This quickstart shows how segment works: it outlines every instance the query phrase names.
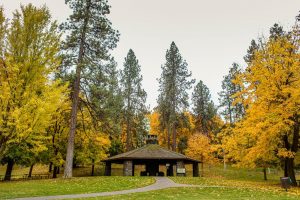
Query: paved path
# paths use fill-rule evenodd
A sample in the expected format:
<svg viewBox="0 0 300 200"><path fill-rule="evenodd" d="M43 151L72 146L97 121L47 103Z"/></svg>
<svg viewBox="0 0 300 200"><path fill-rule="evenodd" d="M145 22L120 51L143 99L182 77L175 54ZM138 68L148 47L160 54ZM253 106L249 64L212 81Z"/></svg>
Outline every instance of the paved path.
<svg viewBox="0 0 300 200"><path fill-rule="evenodd" d="M105 192L96 193L80 194L63 195L51 196L38 197L18 198L14 200L43 200L64 199L69 199L93 197L104 196L118 195L125 194L133 193L144 192L162 189L176 187L221 187L219 186L208 186L194 185L182 184L178 184L174 182L170 179L166 177L155 177L156 181L154 184L140 188L119 191Z"/></svg>

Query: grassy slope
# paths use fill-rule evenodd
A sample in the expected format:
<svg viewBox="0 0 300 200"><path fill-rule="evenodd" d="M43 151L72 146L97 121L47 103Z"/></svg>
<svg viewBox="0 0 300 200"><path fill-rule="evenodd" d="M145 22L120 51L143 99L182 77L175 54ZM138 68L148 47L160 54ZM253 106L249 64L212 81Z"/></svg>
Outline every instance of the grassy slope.
<svg viewBox="0 0 300 200"><path fill-rule="evenodd" d="M155 182L153 178L147 177L107 177L101 176L99 177L85 177L69 179L54 179L46 180L26 181L22 181L4 182L0 183L0 199L14 198L19 197L47 196L48 195L73 194L88 193L110 191L129 189L133 188L142 187L151 184Z"/></svg>

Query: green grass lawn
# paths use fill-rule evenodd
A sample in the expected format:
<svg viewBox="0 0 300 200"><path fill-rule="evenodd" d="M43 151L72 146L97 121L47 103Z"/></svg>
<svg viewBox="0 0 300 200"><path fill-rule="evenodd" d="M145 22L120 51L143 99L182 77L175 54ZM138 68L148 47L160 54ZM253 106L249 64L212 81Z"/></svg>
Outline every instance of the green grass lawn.
<svg viewBox="0 0 300 200"><path fill-rule="evenodd" d="M299 200L299 196L284 193L280 193L268 191L269 192L263 191L250 189L236 188L171 188L169 189L160 190L144 193L137 193L125 195L120 195L104 197L87 198L87 200L120 200L118 199L127 200L133 200L137 199L142 200L151 200L155 199L160 200L168 199L177 200L214 200L218 199L227 200L284 200Z"/></svg>
<svg viewBox="0 0 300 200"><path fill-rule="evenodd" d="M97 177L81 177L69 179L55 179L43 180L21 181L4 182L0 182L0 199L4 199L22 197L44 196L51 195L74 194L99 192L121 190L136 188L145 186L151 184L155 182L154 178L148 177L122 177L114 176L110 177L101 176Z"/></svg>
<svg viewBox="0 0 300 200"><path fill-rule="evenodd" d="M280 187L279 179L282 175L282 171L273 170L271 173L268 173L268 180L264 182L263 177L262 169L241 169L228 166L229 167L225 170L220 166L210 167L205 165L204 177L169 177L174 181L178 183L198 185L207 186L203 188L173 188L149 192L124 195L120 195L105 197L88 198L89 200L96 199L145 199L145 200L150 199L200 199L209 200L220 199L253 200L251 199L260 200L287 200L300 199L300 187L290 188L287 193L286 191ZM206 187L208 186L223 186L221 187Z"/></svg>
<svg viewBox="0 0 300 200"><path fill-rule="evenodd" d="M263 180L263 174L262 169L243 169L231 167L230 166L225 170L219 166L213 167L206 167L204 173L204 177L171 177L172 180L178 183L187 184L200 185L223 186L235 188L246 189L254 189L259 191L281 193L286 193L281 187L280 182L280 178L283 174L283 172L279 170L279 171L276 170L272 172L267 174L268 179L267 181ZM288 194L299 196L296 198L300 199L300 187L296 187L289 189ZM296 178L297 180L300 179L299 173Z"/></svg>
<svg viewBox="0 0 300 200"><path fill-rule="evenodd" d="M286 192L280 187L279 178L283 175L282 171L273 170L271 173L268 173L268 180L264 182L263 177L262 169L240 169L228 166L225 171L221 166L205 166L204 171L204 177L171 177L171 179L178 183L190 184L207 186L203 188L173 188L143 193L139 193L106 197L89 198L93 199L158 199L156 200L165 199L229 199L267 199L300 199L300 187L295 187ZM136 176L132 177L113 176L109 177L97 176L99 177L85 177L69 179L66 180L61 178L46 180L26 181L0 182L0 199L23 197L71 194L101 192L130 189L145 186L155 182L153 178ZM23 168L16 168L15 173L20 175L28 170ZM47 170L47 167L37 167L36 172ZM187 166L188 174L191 172L190 166ZM117 167L114 172L119 174L118 170L122 170ZM221 187L206 187L208 186L223 186ZM91 168L86 168L87 172ZM300 179L299 174L296 179ZM84 168L75 170L81 170Z"/></svg>

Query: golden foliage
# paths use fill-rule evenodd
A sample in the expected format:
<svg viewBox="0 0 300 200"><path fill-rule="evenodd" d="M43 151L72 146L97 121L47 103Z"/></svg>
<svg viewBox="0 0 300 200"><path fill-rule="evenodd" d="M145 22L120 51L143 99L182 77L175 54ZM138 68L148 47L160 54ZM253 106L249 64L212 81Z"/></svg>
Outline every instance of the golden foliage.
<svg viewBox="0 0 300 200"><path fill-rule="evenodd" d="M205 163L212 163L216 161L213 155L214 150L210 142L210 139L206 136L200 133L196 133L189 138L188 143L188 147L186 151L186 155L195 159L197 159Z"/></svg>
<svg viewBox="0 0 300 200"><path fill-rule="evenodd" d="M300 110L300 63L299 44L285 35L276 39L269 39L260 50L255 53L255 58L245 71L237 78L236 83L241 84L243 91L235 95L243 97L246 109L246 117L235 125L232 130L232 134L226 136L223 140L224 147L229 153L229 157L233 158L240 165L244 165L252 167L264 165L276 162L277 156L282 157L293 157L296 153L284 147L285 145L283 138L287 137L287 142L293 143L294 131L297 127Z"/></svg>
<svg viewBox="0 0 300 200"><path fill-rule="evenodd" d="M21 8L21 12L17 11L14 14L11 25L5 30L5 37L1 39L5 45L5 49L1 52L4 56L0 58L0 139L0 158L6 156L15 157L17 161L21 157L27 154L35 155L47 149L46 144L47 139L46 134L47 129L54 122L52 117L60 106L68 97L67 85L61 83L59 80L55 81L50 78L53 74L60 63L60 59L58 54L59 48L60 36L57 32L57 27L56 23L50 24L50 16L49 12L45 7L37 8L30 4ZM22 155L18 154L18 150L22 152Z"/></svg>

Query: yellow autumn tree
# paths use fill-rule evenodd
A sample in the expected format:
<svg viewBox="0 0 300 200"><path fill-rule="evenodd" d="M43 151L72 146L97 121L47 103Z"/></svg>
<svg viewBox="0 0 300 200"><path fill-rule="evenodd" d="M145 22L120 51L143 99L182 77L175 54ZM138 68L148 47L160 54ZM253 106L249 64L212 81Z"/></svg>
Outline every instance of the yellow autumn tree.
<svg viewBox="0 0 300 200"><path fill-rule="evenodd" d="M218 160L214 158L214 149L212 145L211 144L211 140L205 135L201 133L197 133L193 135L188 139L188 146L185 152L187 156L188 156L201 161L201 170L203 174L203 165L204 163L211 164L216 162Z"/></svg>
<svg viewBox="0 0 300 200"><path fill-rule="evenodd" d="M161 131L160 125L159 118L160 117L158 112L154 111L146 116L148 117L150 124L150 134L157 135L159 135Z"/></svg>
<svg viewBox="0 0 300 200"><path fill-rule="evenodd" d="M95 164L100 164L100 161L107 157L107 154L109 150L110 146L109 134L100 131L100 124L95 124L91 115L86 106L81 105L79 109L78 116L78 120L76 134L77 136L75 142L75 152L74 160L75 160L74 164L92 165L91 175L93 176L94 172ZM100 123L102 122L97 122Z"/></svg>
<svg viewBox="0 0 300 200"><path fill-rule="evenodd" d="M187 141L189 137L191 137L194 132L195 128L195 121L192 114L188 112L184 112L178 117L177 138L176 137L177 148L180 153L184 153L184 152L187 147ZM160 116L158 112L154 111L148 115L147 116L150 122L150 134L153 134L158 136L158 138L159 144L167 148L167 141L168 137L166 129L162 129L160 121Z"/></svg>
<svg viewBox="0 0 300 200"><path fill-rule="evenodd" d="M61 166L64 164L65 152L65 145L68 138L69 128L69 118L71 106L70 100L69 98L61 102L59 107L53 115L51 121L53 121L53 123L47 129L47 135L48 139L47 144L47 152L43 152L41 156L36 160L44 163L49 164L49 172L53 172L53 178L56 178Z"/></svg>
<svg viewBox="0 0 300 200"><path fill-rule="evenodd" d="M244 165L252 167L259 166L264 166L276 162L277 158L281 158L284 163L285 176L289 176L292 180L293 184L297 185L293 168L294 164L294 156L298 150L299 142L300 86L300 69L299 38L299 28L295 27L291 33L269 38L256 53L253 60L242 74L237 78L236 83L240 84L243 88L242 92L235 95L245 98L246 117L235 125L233 130L233 134L224 139L224 144L229 153L229 155L237 161L239 165Z"/></svg>
<svg viewBox="0 0 300 200"><path fill-rule="evenodd" d="M26 6L21 6L21 11L15 11L11 23L7 26L3 26L3 12L0 11L1 34L4 30L4 35L1 39L0 70L0 159L3 163L7 163L6 179L10 179L12 170L14 163L18 163L27 162L28 159L47 149L46 144L47 140L46 133L46 129L53 123L52 116L63 101L68 97L67 86L62 84L59 80L55 81L50 78L53 74L60 63L59 54L60 40L60 36L57 31L57 27L56 23L51 23L51 17L49 11L46 7L37 8L30 4Z"/></svg>
<svg viewBox="0 0 300 200"><path fill-rule="evenodd" d="M163 131L162 128L160 125L160 115L157 111L153 111L153 112L147 115L147 117L150 123L150 134L152 134L157 135L159 144L163 146L167 147L167 133L164 129Z"/></svg>

